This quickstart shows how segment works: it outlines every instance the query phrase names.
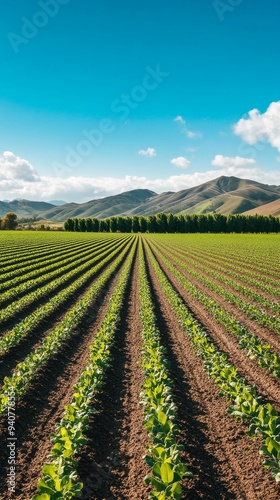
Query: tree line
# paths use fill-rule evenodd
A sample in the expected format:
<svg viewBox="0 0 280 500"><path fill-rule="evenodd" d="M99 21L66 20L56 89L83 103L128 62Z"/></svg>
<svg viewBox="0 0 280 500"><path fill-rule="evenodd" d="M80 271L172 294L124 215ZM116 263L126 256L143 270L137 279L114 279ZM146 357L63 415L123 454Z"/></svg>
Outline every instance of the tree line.
<svg viewBox="0 0 280 500"><path fill-rule="evenodd" d="M68 218L64 224L65 231L80 232L106 232L143 233L147 232L152 233L233 233L261 233L280 232L280 217L257 215L251 215L235 214L223 215L218 213L212 214L175 215L171 213L167 214L161 212L155 215L143 216L112 216L106 219L88 218Z"/></svg>

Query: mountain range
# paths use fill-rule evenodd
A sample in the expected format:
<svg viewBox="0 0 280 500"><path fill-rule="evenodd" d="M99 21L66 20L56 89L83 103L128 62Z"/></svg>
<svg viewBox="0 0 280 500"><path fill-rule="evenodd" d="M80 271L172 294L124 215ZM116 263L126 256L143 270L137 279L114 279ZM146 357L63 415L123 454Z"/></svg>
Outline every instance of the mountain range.
<svg viewBox="0 0 280 500"><path fill-rule="evenodd" d="M22 200L0 201L0 218L10 211L15 212L19 218L34 217L51 221L62 222L69 218L80 218L95 217L101 219L112 216L152 215L161 212L179 214L221 213L222 214L253 213L280 215L280 186L263 184L252 180L222 176L194 187L181 190L177 192L167 192L159 194L147 189L136 189L119 194L89 201L81 204L75 203L56 204L46 202Z"/></svg>

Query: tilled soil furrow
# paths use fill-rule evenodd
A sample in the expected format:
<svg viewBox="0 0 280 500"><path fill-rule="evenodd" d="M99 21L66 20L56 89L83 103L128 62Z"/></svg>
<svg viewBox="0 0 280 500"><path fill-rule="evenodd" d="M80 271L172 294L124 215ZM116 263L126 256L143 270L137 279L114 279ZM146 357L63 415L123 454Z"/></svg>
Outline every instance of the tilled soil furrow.
<svg viewBox="0 0 280 500"><path fill-rule="evenodd" d="M186 481L184 487L184 499L231 500L254 500L266 498L273 500L279 499L279 492L276 485L269 472L262 467L262 460L259 454L259 441L248 438L246 434L246 426L236 422L233 418L226 413L227 401L218 396L219 390L203 370L203 361L196 356L186 334L180 326L167 300L164 296L155 274L150 265L150 273L153 289L154 301L164 344L171 364L170 371L174 381L174 393L178 407L179 426L182 430L181 439L185 447L186 463L190 471L194 473L194 478Z"/></svg>
<svg viewBox="0 0 280 500"><path fill-rule="evenodd" d="M77 267L77 263L80 259L84 259L86 256L89 260L93 254L93 249L85 249L84 252L79 253L78 252L76 256L72 255L67 262L62 265L61 263L54 263L54 268L50 270L39 269L38 275L28 278L22 276L21 282L14 285L13 284L9 287L2 289L0 284L0 290L5 293L11 291L19 286L26 285L29 281L29 286L24 290L17 290L16 297L10 297L4 300L2 295L0 305L1 309L5 309L12 301L17 301L22 297L37 290L64 275L65 271L64 267L68 267L67 272L68 272ZM65 255L61 256L61 260L64 260ZM55 275L51 276L49 275L55 272ZM52 265L51 261L47 264Z"/></svg>
<svg viewBox="0 0 280 500"><path fill-rule="evenodd" d="M38 347L42 341L42 339L48 335L50 331L56 327L63 319L66 313L80 300L81 300L93 284L110 265L111 261L105 267L100 270L90 278L58 308L58 310L53 312L50 317L48 317L41 322L34 330L21 340L17 345L13 347L5 354L0 355L0 385L2 385L4 376L11 376L12 372L18 363L22 361L30 352ZM121 264L119 264L110 279L107 286L110 286L111 282L119 271Z"/></svg>
<svg viewBox="0 0 280 500"><path fill-rule="evenodd" d="M53 290L40 297L34 299L30 304L25 306L21 311L15 311L12 317L11 317L6 320L2 319L1 322L1 329L0 334L5 335L8 329L10 330L15 326L23 319L28 315L35 311L39 307L45 304L48 300L52 298L61 291L65 289L65 287L70 285L73 283L84 274L86 270L90 269L90 264L87 269L83 269L73 276L69 277L65 282L61 283ZM103 272L104 268L108 265L113 261L114 257L111 258L105 266L99 269L95 275L96 278ZM101 262L104 257L100 257L94 264L95 265ZM120 254L124 247L119 249L118 255ZM40 290L41 286L39 284L36 289ZM88 282L89 284L90 280L89 278ZM77 265L79 264L77 261Z"/></svg>
<svg viewBox="0 0 280 500"><path fill-rule="evenodd" d="M16 451L16 493L10 494L7 490L6 482L7 466L7 451L0 457L0 478L2 486L0 492L0 498L26 500L36 493L37 481L41 474L42 467L51 449L50 433L54 431L55 424L59 422L63 415L65 405L69 404L73 393L73 386L77 380L89 356L89 347L104 318L112 291L118 279L120 270L108 286L103 288L102 292L92 305L82 323L54 356L39 369L34 381L28 390L19 400L16 407L16 436L17 440ZM7 424L3 417L1 423L0 445L3 450L7 450Z"/></svg>
<svg viewBox="0 0 280 500"><path fill-rule="evenodd" d="M142 458L148 441L148 437L143 424L143 411L139 403L139 396L143 379L143 375L140 363L141 353L141 338L142 324L139 316L138 283L138 264L136 260L131 278L130 288L127 292L122 313L122 320L117 332L112 354L112 364L108 371L105 385L100 395L94 403L95 412L89 421L88 441L80 456L78 472L81 480L84 484L83 499L88 500L134 499L136 500L147 499L148 495L143 479L149 471L148 467Z"/></svg>
<svg viewBox="0 0 280 500"><path fill-rule="evenodd" d="M260 296L272 301L276 301L277 300L275 296L267 291L263 290L260 290L257 284L249 284L244 280L235 272L238 276L231 276L227 271L227 267L221 263L219 265L204 254L200 256L196 254L197 255L191 255L192 265L195 261L195 263L206 265L211 269L213 269L221 275L221 277L227 278L232 280L232 282L247 288L252 291L257 292ZM176 245L176 251L180 254L181 258L189 263L187 251ZM165 245L165 249L170 253L171 248Z"/></svg>
<svg viewBox="0 0 280 500"><path fill-rule="evenodd" d="M255 267L255 257L253 260L247 256L245 261L243 256L237 256L236 253L227 253L226 257L224 253L221 254L220 250L217 252L212 250L208 247L206 251L201 251L200 249L196 249L196 254L201 256L203 261L205 255L207 260L214 259L222 262L225 267L228 263L232 264L233 261L240 272L241 267L245 272L251 274L255 279L259 279L261 275L265 278L272 280L272 285L278 287L276 282L278 276L279 279L279 272L274 273L271 269L267 269L261 262L257 270ZM276 269L275 262L274 264L274 268Z"/></svg>
<svg viewBox="0 0 280 500"><path fill-rule="evenodd" d="M219 280L218 275L214 277L205 270L200 269L199 264L206 264L198 260L194 261L193 258L190 262L187 258L185 254L179 253L181 261L185 264L187 263L189 268L198 273L204 278L211 280L211 282L222 288L226 291L241 299L246 303L257 307L267 314L271 314L280 319L280 313L275 313L268 307L272 304L264 305L258 302L251 297L246 295L241 291L236 290L235 288L230 286L229 284ZM229 279L229 276L227 276L225 271L219 270L220 277ZM272 302L276 302L277 301L276 297L268 296L267 298ZM240 284L246 288L246 286L235 279L232 279L232 283ZM250 287L250 290L258 292L259 296L264 295L257 290ZM206 286L206 289L210 291L208 287L202 283L203 286ZM208 269L211 270L211 263ZM176 258L178 257L176 248ZM167 255L170 255L169 251ZM181 268L183 272L184 268Z"/></svg>
<svg viewBox="0 0 280 500"><path fill-rule="evenodd" d="M279 334L271 329L260 325L255 321L251 319L241 310L236 305L232 304L215 292L210 289L189 273L185 269L172 259L172 253L166 254L165 255L178 271L179 270L182 275L199 290L228 312L239 321L252 333L256 335L265 342L269 343L275 352L280 355ZM191 268L194 267L190 265Z"/></svg>
<svg viewBox="0 0 280 500"><path fill-rule="evenodd" d="M276 379L258 365L256 360L250 360L247 355L245 350L238 348L238 338L226 332L225 327L217 322L210 312L187 292L181 284L167 268L158 256L158 261L172 285L194 315L202 324L219 349L226 353L230 362L237 367L240 374L252 385L257 385L259 395L263 397L264 401L271 403L280 414L280 388L279 379Z"/></svg>

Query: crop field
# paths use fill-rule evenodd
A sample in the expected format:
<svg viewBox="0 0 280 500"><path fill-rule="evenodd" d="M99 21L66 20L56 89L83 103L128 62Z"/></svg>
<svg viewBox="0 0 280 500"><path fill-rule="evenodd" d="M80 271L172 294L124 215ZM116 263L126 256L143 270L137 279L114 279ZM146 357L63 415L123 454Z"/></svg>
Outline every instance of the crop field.
<svg viewBox="0 0 280 500"><path fill-rule="evenodd" d="M0 384L0 499L45 500L81 498L91 500L140 499L275 500L280 498L280 259L279 255L280 235L232 234L132 234L1 231L0 236L0 323Z"/></svg>

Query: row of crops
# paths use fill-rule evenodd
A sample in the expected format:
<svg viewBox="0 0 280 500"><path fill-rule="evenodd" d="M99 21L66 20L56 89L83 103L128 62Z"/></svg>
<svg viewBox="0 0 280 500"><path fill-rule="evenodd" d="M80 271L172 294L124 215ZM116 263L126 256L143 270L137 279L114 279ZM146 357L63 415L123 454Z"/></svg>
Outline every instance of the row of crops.
<svg viewBox="0 0 280 500"><path fill-rule="evenodd" d="M237 425L246 424L249 436L257 438L260 444L259 450L265 468L277 484L280 480L280 401L271 402L258 386L249 382L232 360L230 354L225 352L197 314L194 306L206 312L215 324L219 325L225 337L234 340L237 349L245 353L264 379L276 384L280 374L280 356L278 338L280 328L278 235L221 235L151 235L66 233L50 234L20 233L16 234L3 232L0 242L1 255L0 286L0 320L1 324L0 357L4 363L15 355L20 361L4 370L0 391L0 418L5 423L11 392L18 405L29 394L38 374L81 328L90 330L95 321L93 305L99 300L107 305L101 321L89 342L87 360L80 368L80 373L68 396L68 402L49 439L49 450L39 476L32 479L37 485L37 493L32 495L33 500L69 499L83 497L84 489L79 477L79 454L87 442L90 418L95 411L95 402L103 390L108 371L113 361L113 348L120 331L121 318L126 314L131 286L137 286L138 310L141 326L140 350L143 379L139 402L143 410L143 427L148 443L139 459L145 461L150 473L144 478L147 498L161 499L186 498L188 481L194 474L184 459L175 397L168 350L164 346L158 313L154 303L154 281L160 289L160 299L168 303L175 320L185 334L193 351L203 363L205 375L215 382L218 394L224 398L228 418L236 417ZM27 498L26 494L13 489L11 497L5 485L2 494L8 498ZM136 283L130 278L136 268L138 277ZM29 346L27 355L22 355L25 345Z"/></svg>
<svg viewBox="0 0 280 500"><path fill-rule="evenodd" d="M255 386L249 385L238 373L237 369L229 362L225 353L219 351L211 338L186 307L166 277L152 253L150 253L154 268L167 299L171 304L181 324L190 338L193 346L196 350L198 355L204 359L205 369L215 381L221 390L221 395L226 395L233 405L228 408L229 413L239 418L247 419L249 427L249 434L254 435L261 434L263 442L259 452L266 457L264 465L272 468L272 474L277 482L280 481L280 417L271 404L263 404ZM232 325L240 324L228 316L228 333L236 333ZM266 356L268 346L264 346L259 358L262 358L263 352ZM188 282L179 274L179 278L188 287ZM167 264L173 267L174 273L178 276L177 271L168 261ZM275 354L277 367L279 363L279 357ZM272 373L279 378L279 370ZM244 348L244 343L240 343L240 347ZM267 366L265 362L260 365ZM247 354L252 355L251 351Z"/></svg>

